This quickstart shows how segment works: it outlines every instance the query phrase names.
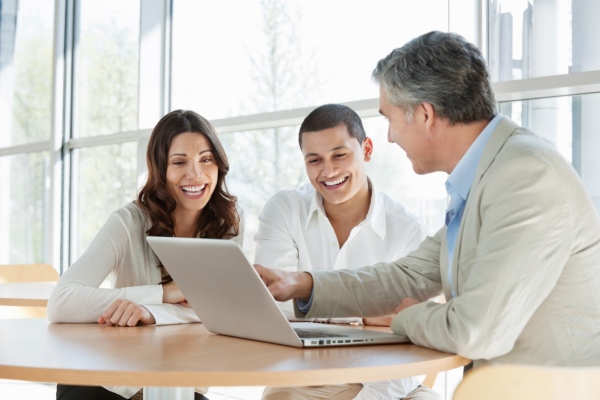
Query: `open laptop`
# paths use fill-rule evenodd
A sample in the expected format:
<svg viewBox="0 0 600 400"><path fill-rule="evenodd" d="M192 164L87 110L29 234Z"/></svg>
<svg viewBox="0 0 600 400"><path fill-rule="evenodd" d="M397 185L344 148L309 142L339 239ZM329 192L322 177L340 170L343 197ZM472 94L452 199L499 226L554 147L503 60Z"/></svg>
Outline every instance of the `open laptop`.
<svg viewBox="0 0 600 400"><path fill-rule="evenodd" d="M290 323L286 318L255 269L248 261L237 243L230 240L147 237L148 242L185 296L187 300L206 328L213 333L296 347L342 346L402 343L408 342L407 337L388 333L346 327L332 326L316 323Z"/></svg>

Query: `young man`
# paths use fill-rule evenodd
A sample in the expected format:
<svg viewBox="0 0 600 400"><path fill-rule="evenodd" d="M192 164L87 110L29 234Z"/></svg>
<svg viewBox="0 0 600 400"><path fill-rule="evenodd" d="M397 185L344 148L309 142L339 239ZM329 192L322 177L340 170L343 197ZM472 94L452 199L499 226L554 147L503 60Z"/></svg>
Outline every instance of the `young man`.
<svg viewBox="0 0 600 400"><path fill-rule="evenodd" d="M366 162L370 161L374 144L365 134L360 117L347 106L331 104L319 107L307 116L300 128L299 141L310 183L295 189L280 191L268 201L259 217L259 229L256 235L256 262L264 266L291 271L303 271L353 269L371 263L394 260L405 255L417 247L428 234L424 223L386 195L378 191L366 175ZM419 386L423 377L369 383L300 388L267 388L262 398L271 400L300 398L323 399L403 399ZM327 319L320 322L353 323L390 326L391 317L364 319L359 318ZM420 387L410 398L437 398L436 393L425 387ZM287 315L293 320L293 305L289 302L281 305Z"/></svg>

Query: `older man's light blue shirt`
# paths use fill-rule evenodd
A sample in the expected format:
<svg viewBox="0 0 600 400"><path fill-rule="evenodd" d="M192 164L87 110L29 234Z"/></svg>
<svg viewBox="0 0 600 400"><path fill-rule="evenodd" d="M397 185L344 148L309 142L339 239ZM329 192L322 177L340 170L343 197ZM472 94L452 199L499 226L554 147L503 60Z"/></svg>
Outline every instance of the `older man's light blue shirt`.
<svg viewBox="0 0 600 400"><path fill-rule="evenodd" d="M448 271L448 279L452 289L452 296L456 297L454 286L452 279L452 264L455 245L462 218L465 204L469 194L482 153L491 135L504 116L498 113L490 122L473 143L451 173L448 178L445 184L447 192L450 198L450 204L446 214L445 223L447 227L447 239L449 266Z"/></svg>

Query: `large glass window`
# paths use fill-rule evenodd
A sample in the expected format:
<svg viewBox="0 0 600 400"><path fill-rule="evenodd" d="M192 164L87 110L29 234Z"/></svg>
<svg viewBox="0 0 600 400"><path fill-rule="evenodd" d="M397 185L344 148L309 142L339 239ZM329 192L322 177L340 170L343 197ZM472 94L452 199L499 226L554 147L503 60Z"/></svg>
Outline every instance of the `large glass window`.
<svg viewBox="0 0 600 400"><path fill-rule="evenodd" d="M301 1L265 0L260 1L202 2L191 0L175 0L173 21L172 96L172 108L190 108L211 119L289 109L312 105L378 97L378 87L369 78L378 60L418 35L433 30L448 31L448 0L424 0L416 2L376 1L349 4L344 0L326 1L313 0Z"/></svg>
<svg viewBox="0 0 600 400"><path fill-rule="evenodd" d="M54 4L50 1L41 2L33 0L8 1L1 3L0 24L2 31L0 38L0 147L5 147L49 140L51 128L51 98Z"/></svg>
<svg viewBox="0 0 600 400"><path fill-rule="evenodd" d="M0 264L19 264L42 263L45 255L47 239L46 231L48 218L48 208L49 185L48 181L49 169L49 152L39 152L0 157Z"/></svg>
<svg viewBox="0 0 600 400"><path fill-rule="evenodd" d="M84 137L138 130L139 43L140 19L140 1L130 1L108 0L103 2L89 1L76 2L80 7L78 14L79 29L78 34L78 44L76 48L75 83L75 92L74 137Z"/></svg>
<svg viewBox="0 0 600 400"><path fill-rule="evenodd" d="M111 213L135 199L137 186L137 142L132 142L118 144L81 148L73 151L73 172L72 176L73 188L73 196L71 212L72 219L71 236L71 262L75 261L87 248L96 234L106 221Z"/></svg>
<svg viewBox="0 0 600 400"><path fill-rule="evenodd" d="M493 80L500 81L530 78L595 70L600 69L600 54L597 50L597 39L600 35L600 26L597 21L600 16L600 2L593 0L489 0L489 31L490 35L489 62Z"/></svg>

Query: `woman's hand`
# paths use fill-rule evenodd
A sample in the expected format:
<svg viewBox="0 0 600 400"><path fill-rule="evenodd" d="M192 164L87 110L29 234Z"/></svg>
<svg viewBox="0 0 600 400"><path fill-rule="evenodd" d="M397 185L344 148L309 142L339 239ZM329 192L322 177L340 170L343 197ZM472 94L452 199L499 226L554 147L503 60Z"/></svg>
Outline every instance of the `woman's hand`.
<svg viewBox="0 0 600 400"><path fill-rule="evenodd" d="M174 304L179 303L185 307L190 308L190 306L183 294L176 284L174 282L170 282L170 283L163 285L163 303Z"/></svg>
<svg viewBox="0 0 600 400"><path fill-rule="evenodd" d="M363 318L363 324L366 325L377 326L390 327L393 316L385 316L385 317Z"/></svg>
<svg viewBox="0 0 600 400"><path fill-rule="evenodd" d="M108 326L128 326L133 327L139 324L144 325L151 325L156 323L155 319L151 313L144 307L128 300L117 299L112 305L108 307L102 315L98 319L98 324L105 324Z"/></svg>

